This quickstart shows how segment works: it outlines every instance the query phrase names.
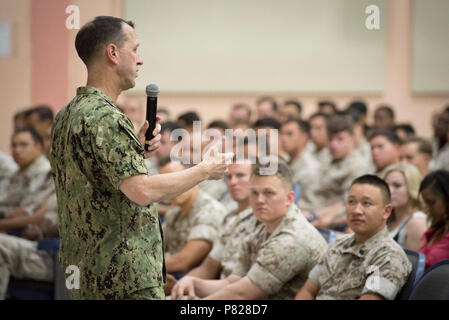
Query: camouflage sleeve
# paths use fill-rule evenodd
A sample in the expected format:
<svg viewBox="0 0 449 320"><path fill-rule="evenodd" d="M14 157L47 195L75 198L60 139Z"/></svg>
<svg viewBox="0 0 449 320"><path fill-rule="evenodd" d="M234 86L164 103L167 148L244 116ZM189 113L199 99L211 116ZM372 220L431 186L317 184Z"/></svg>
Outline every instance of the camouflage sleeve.
<svg viewBox="0 0 449 320"><path fill-rule="evenodd" d="M393 300L406 281L411 271L411 265L405 253L397 252L390 250L383 250L371 261L366 272L368 276L366 280L365 285L362 291L362 295L366 293L376 293L389 300Z"/></svg>
<svg viewBox="0 0 449 320"><path fill-rule="evenodd" d="M318 262L312 269L309 273L308 278L311 281L317 286L321 288L324 283L329 279L330 275L329 269L326 267L328 262L328 251L325 251L322 255Z"/></svg>
<svg viewBox="0 0 449 320"><path fill-rule="evenodd" d="M222 254L224 246L221 237L217 237L219 238L214 242L213 247L210 253L209 254L210 257L217 261L221 263L222 259Z"/></svg>
<svg viewBox="0 0 449 320"><path fill-rule="evenodd" d="M147 170L144 159L144 150L134 131L132 123L121 114L112 112L100 118L99 119L93 137L92 148L101 172L114 189L118 190L121 181L129 177L140 174L147 174Z"/></svg>
<svg viewBox="0 0 449 320"><path fill-rule="evenodd" d="M195 216L194 222L189 233L187 240L200 239L206 240L213 244L216 240L218 236L220 227L224 216L225 216L225 209L217 202L213 201L204 203L199 212Z"/></svg>
<svg viewBox="0 0 449 320"><path fill-rule="evenodd" d="M256 263L252 266L247 275L249 279L265 292L266 294L271 295L277 293L286 283L303 270L306 269L309 262L309 254L305 248L299 244L297 240L290 235L282 235L282 234L268 241L262 247L257 254Z"/></svg>

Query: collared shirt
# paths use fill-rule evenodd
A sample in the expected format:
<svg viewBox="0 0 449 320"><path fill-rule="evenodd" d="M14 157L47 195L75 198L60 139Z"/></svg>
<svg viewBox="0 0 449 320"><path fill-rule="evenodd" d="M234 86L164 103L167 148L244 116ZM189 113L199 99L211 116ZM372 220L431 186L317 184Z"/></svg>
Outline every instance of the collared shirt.
<svg viewBox="0 0 449 320"><path fill-rule="evenodd" d="M119 189L120 183L126 178L141 174L147 174L144 158L144 149L135 133L133 124L128 117L119 110L105 93L93 87L79 87L75 98L57 114L52 132L52 142L50 159L54 174L58 208L60 238L61 236L60 257L64 270L69 265L77 266L80 271L80 290L71 290L72 299L120 299L135 291L152 287L161 287L165 279L163 241L156 205L141 206L128 199Z"/></svg>
<svg viewBox="0 0 449 320"><path fill-rule="evenodd" d="M259 223L253 214L252 208L248 208L238 213L237 210L232 211L226 215L223 224L224 226L209 256L220 263L222 267L221 274L221 278L225 278L231 274L245 274L247 270L244 271L236 269L239 265L238 261L242 258L240 255L244 254L241 248L244 242L245 237L251 234Z"/></svg>
<svg viewBox="0 0 449 320"><path fill-rule="evenodd" d="M309 279L320 288L316 299L357 299L367 293L376 293L387 299L393 300L405 283L411 271L411 264L404 251L394 240L390 238L386 226L383 229L369 239L362 243L356 245L353 233L339 238L329 245L329 248L309 274Z"/></svg>
<svg viewBox="0 0 449 320"><path fill-rule="evenodd" d="M313 157L319 162L321 168L327 166L331 163L332 159L332 157L327 147L318 150L314 144L312 142L312 146L308 149Z"/></svg>
<svg viewBox="0 0 449 320"><path fill-rule="evenodd" d="M20 209L21 205L30 216L39 206L41 206L54 190L54 186L51 176L51 169L50 164L44 155L40 155L29 167L24 170L17 171L11 178L5 192L4 196L0 202L0 210L5 211Z"/></svg>
<svg viewBox="0 0 449 320"><path fill-rule="evenodd" d="M248 270L246 276L268 295L267 299L293 299L306 280L309 272L318 261L320 256L325 252L327 245L320 233L302 215L297 206L292 204L275 230L270 234L262 223L245 239L243 247L244 253L241 257L242 270Z"/></svg>
<svg viewBox="0 0 449 320"><path fill-rule="evenodd" d="M348 190L353 180L358 177L369 172L369 169L365 160L356 152L352 152L351 154L340 160L335 160L331 162L329 166L322 169L319 180L319 187L315 193L315 200L319 208L327 207L339 201L343 201L345 194Z"/></svg>
<svg viewBox="0 0 449 320"><path fill-rule="evenodd" d="M164 224L164 232L166 247L166 256L179 252L189 240L199 239L207 241L213 244L216 240L222 225L223 218L226 214L226 209L220 203L204 192L200 191L191 209L187 214L183 214L178 206L166 212Z"/></svg>

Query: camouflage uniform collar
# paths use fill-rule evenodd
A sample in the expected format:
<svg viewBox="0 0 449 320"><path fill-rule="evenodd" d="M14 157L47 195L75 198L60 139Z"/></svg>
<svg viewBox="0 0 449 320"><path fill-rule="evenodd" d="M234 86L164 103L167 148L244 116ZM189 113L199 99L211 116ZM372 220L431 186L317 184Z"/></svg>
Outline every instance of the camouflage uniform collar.
<svg viewBox="0 0 449 320"><path fill-rule="evenodd" d="M292 219L297 219L298 217L302 217L302 215L298 207L293 203L288 209L286 213L278 225L270 235L269 233L269 237L272 237L280 232L284 229L285 225L287 225L291 224Z"/></svg>
<svg viewBox="0 0 449 320"><path fill-rule="evenodd" d="M376 247L376 243L382 243L384 238L388 238L389 236L388 231L386 225L383 229L364 242L356 245L354 234L350 239L343 247L341 253L350 253L356 256L361 258L365 257L371 248Z"/></svg>
<svg viewBox="0 0 449 320"><path fill-rule="evenodd" d="M108 96L102 91L101 90L94 87L88 86L83 86L85 87L81 87L77 88L77 95L85 95L92 94L97 95L104 99L105 100L110 104L113 106L115 106L115 105L111 98Z"/></svg>

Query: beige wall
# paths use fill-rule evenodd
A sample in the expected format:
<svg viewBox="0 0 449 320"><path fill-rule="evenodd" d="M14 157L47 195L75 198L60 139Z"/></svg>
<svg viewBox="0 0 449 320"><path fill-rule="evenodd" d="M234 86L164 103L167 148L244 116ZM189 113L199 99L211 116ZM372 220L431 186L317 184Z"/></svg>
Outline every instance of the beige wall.
<svg viewBox="0 0 449 320"><path fill-rule="evenodd" d="M388 19L387 24L386 69L385 90L382 95L361 97L370 105L370 117L374 107L380 103L387 103L394 106L397 114L398 121L408 121L413 123L420 135L427 137L431 135L430 117L431 113L449 103L449 95L413 95L410 90L411 76L411 45L412 35L411 20L412 0L389 0L387 4ZM30 97L31 93L30 72L31 68L30 45L30 0L15 1L11 0L2 0L0 4L0 21L12 21L14 34L13 49L13 56L9 58L0 58L0 89L2 99L0 123L0 150L9 152L9 138L12 128L12 114L31 103ZM159 104L168 107L174 117L190 108L200 112L205 123L216 118L227 117L229 108L233 103L242 101L253 104L257 97L253 95L176 94L164 94L162 87L162 92L159 98ZM86 83L86 72L85 68L77 56L73 46L76 30L70 30L68 37L68 79L60 79L66 83L68 101L73 96L77 87ZM81 25L97 15L110 15L123 16L124 8L122 0L99 0L93 1L79 0L70 2L79 6L81 14ZM335 101L339 107L343 107L355 97L348 95L334 95L330 96L311 94L296 97L303 103L305 110L305 116L311 114L315 109L317 101L322 98L329 98ZM280 101L288 97L292 97L296 95L277 95ZM152 68L147 61L143 68ZM145 98L142 93L141 98L143 102Z"/></svg>
<svg viewBox="0 0 449 320"><path fill-rule="evenodd" d="M9 143L12 130L12 121L14 113L30 105L31 97L31 38L30 34L31 0L2 0L0 3L0 22L7 22L11 24L11 55L7 57L0 57L0 110L1 114L0 119L0 151L9 152Z"/></svg>

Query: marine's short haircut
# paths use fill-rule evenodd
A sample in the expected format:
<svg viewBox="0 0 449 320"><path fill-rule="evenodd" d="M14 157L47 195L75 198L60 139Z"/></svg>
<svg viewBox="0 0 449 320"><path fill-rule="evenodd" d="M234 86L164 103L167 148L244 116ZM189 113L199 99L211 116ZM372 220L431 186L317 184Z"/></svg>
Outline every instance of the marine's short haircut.
<svg viewBox="0 0 449 320"><path fill-rule="evenodd" d="M370 133L368 140L370 141L376 137L378 136L382 136L384 137L392 143L395 144L399 144L400 142L400 140L398 136L395 131L388 129L377 129Z"/></svg>
<svg viewBox="0 0 449 320"><path fill-rule="evenodd" d="M23 127L25 128L20 128L15 130L12 135L13 137L19 134L24 133L29 133L35 143L41 146L43 146L43 140L42 138L34 128L30 127Z"/></svg>
<svg viewBox="0 0 449 320"><path fill-rule="evenodd" d="M272 156L261 157L257 158L256 162L252 167L251 176L263 177L264 176L277 176L282 182L285 186L287 190L291 190L293 182L292 181L292 173L286 161L278 156L270 155ZM277 170L272 174L266 174L272 166L277 166Z"/></svg>
<svg viewBox="0 0 449 320"><path fill-rule="evenodd" d="M335 103L331 101L325 100L321 101L319 101L318 104L319 108L326 106L330 106L334 113L337 113L338 111Z"/></svg>
<svg viewBox="0 0 449 320"><path fill-rule="evenodd" d="M196 121L200 121L200 117L199 116L196 112L192 111L181 114L182 115L178 116L178 121L180 120L184 122L187 126L192 127L193 127L193 122Z"/></svg>
<svg viewBox="0 0 449 320"><path fill-rule="evenodd" d="M289 118L281 124L283 126L289 123L296 123L298 126L300 131L308 134L310 131L310 127L308 122L306 121L294 118Z"/></svg>
<svg viewBox="0 0 449 320"><path fill-rule="evenodd" d="M265 127L269 127L275 129L280 129L280 122L273 118L267 117L268 118L263 118L256 121L253 126L255 128Z"/></svg>
<svg viewBox="0 0 449 320"><path fill-rule="evenodd" d="M330 117L327 122L327 128L329 136L345 131L352 135L354 134L354 124L352 119L350 116L346 115L338 114L340 115L335 115Z"/></svg>
<svg viewBox="0 0 449 320"><path fill-rule="evenodd" d="M407 138L400 142L401 145L404 145L412 143L416 143L418 146L418 152L432 156L433 151L432 148L430 141L420 137L413 136Z"/></svg>
<svg viewBox="0 0 449 320"><path fill-rule="evenodd" d="M389 106L383 105L381 106L379 106L375 111L375 113L380 112L385 112L391 119L395 119L395 114L394 110Z"/></svg>
<svg viewBox="0 0 449 320"><path fill-rule="evenodd" d="M238 103L233 105L232 110L241 109L245 109L248 114L248 119L252 118L251 117L252 112L250 106L248 104L244 103Z"/></svg>
<svg viewBox="0 0 449 320"><path fill-rule="evenodd" d="M350 103L346 110L347 111L356 111L360 113L358 114L366 115L367 113L367 107L365 102L361 101L354 101Z"/></svg>
<svg viewBox="0 0 449 320"><path fill-rule="evenodd" d="M215 120L208 124L207 129L213 128L222 129L224 131L229 128L228 124L225 121L221 120Z"/></svg>
<svg viewBox="0 0 449 320"><path fill-rule="evenodd" d="M288 100L284 102L284 106L292 105L296 107L297 110L300 114L302 111L302 106L300 102L296 100L291 99L289 100Z"/></svg>
<svg viewBox="0 0 449 320"><path fill-rule="evenodd" d="M372 175L366 174L368 175L364 175L360 176L352 181L350 188L354 185L357 184L365 184L373 186L378 188L381 192L382 196L384 200L384 204L389 204L391 201L391 195L389 187L387 183L382 179L374 175Z"/></svg>
<svg viewBox="0 0 449 320"><path fill-rule="evenodd" d="M51 123L52 123L54 118L54 114L53 111L50 106L44 105L40 105L28 110L27 111L25 115L26 119L27 118L33 114L37 114L40 121L47 121Z"/></svg>
<svg viewBox="0 0 449 320"><path fill-rule="evenodd" d="M266 102L272 103L271 104L272 110L277 111L278 111L278 106L274 98L267 96L259 98L256 102L256 106L258 106L263 103Z"/></svg>
<svg viewBox="0 0 449 320"><path fill-rule="evenodd" d="M311 120L315 118L320 117L324 118L327 123L328 118L329 120L329 115L325 113L321 112L317 112L313 114L309 117L309 124Z"/></svg>
<svg viewBox="0 0 449 320"><path fill-rule="evenodd" d="M97 16L95 19L85 24L79 31L76 36L75 42L75 46L78 54L87 67L89 65L92 59L102 47L112 43L120 48L127 39L125 34L122 29L122 24L127 24L133 28L134 28L134 23L120 18L109 16Z"/></svg>
<svg viewBox="0 0 449 320"><path fill-rule="evenodd" d="M171 120L167 121L166 121L161 124L161 129L160 133L162 134L162 133L166 132L166 131L171 133L173 131L180 128L179 124L173 121L169 121Z"/></svg>

